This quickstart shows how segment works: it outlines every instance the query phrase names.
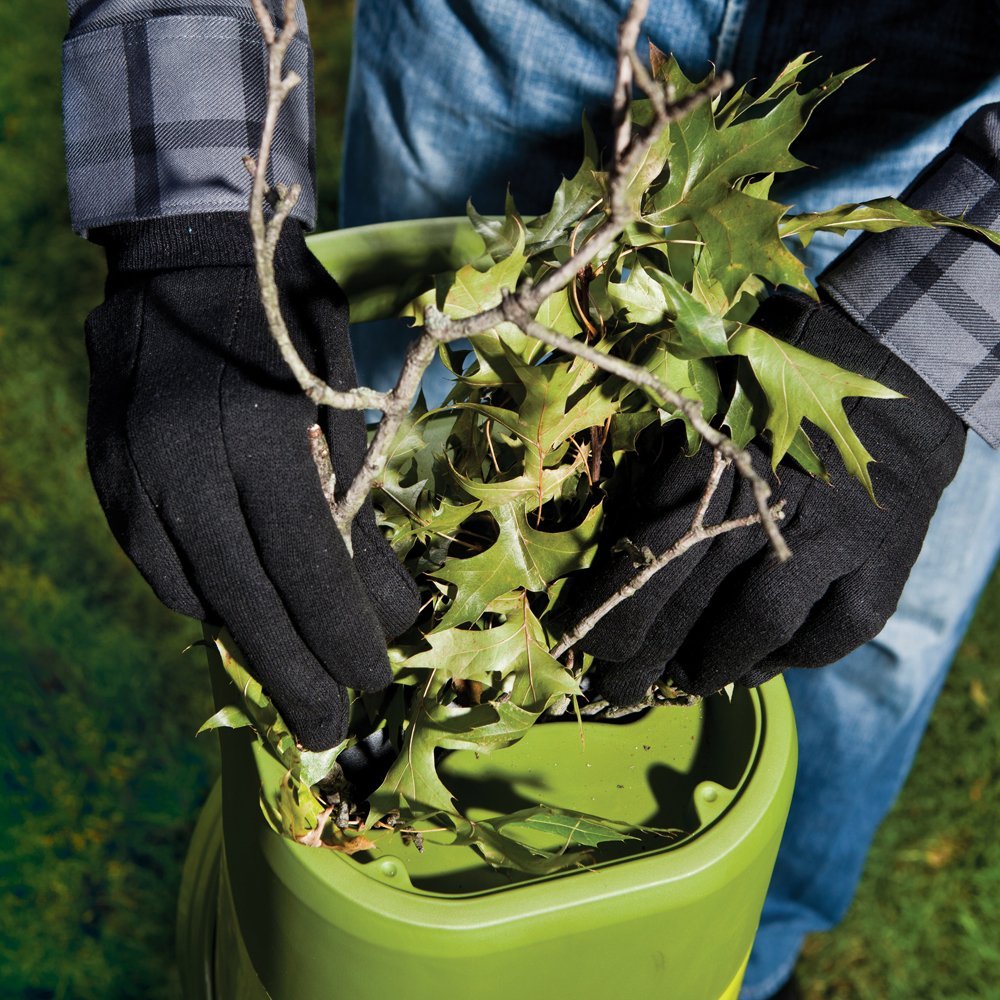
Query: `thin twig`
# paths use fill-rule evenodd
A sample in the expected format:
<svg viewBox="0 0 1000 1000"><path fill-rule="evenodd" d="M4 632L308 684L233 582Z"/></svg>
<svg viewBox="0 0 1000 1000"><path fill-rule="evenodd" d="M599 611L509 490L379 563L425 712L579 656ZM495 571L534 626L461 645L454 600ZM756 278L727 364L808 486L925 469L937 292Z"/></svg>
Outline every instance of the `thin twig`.
<svg viewBox="0 0 1000 1000"><path fill-rule="evenodd" d="M688 529L680 538L664 551L651 559L615 593L566 632L550 653L557 660L588 634L605 615L634 594L662 569L701 542L733 531L760 523L763 519L762 512L725 521L708 527L704 527L704 517L718 488L724 470L730 461L718 449L714 452L712 469ZM784 500L767 509L769 516L774 522L783 518Z"/></svg>
<svg viewBox="0 0 1000 1000"><path fill-rule="evenodd" d="M331 513L335 520L337 515L337 502L335 493L336 485L336 477L332 464L329 448L321 427L317 424L313 424L307 430L307 436L309 441L312 458L320 479L321 487Z"/></svg>
<svg viewBox="0 0 1000 1000"><path fill-rule="evenodd" d="M692 520L692 528L702 527L708 508L721 480L722 475L725 469L731 462L716 449L713 453L713 464L706 486Z"/></svg>
<svg viewBox="0 0 1000 1000"><path fill-rule="evenodd" d="M422 376L434 357L438 344L446 341L428 325L427 331L410 345L394 389L389 393L383 406L383 415L361 465L339 507L337 522L342 535L350 532L350 525L384 470L396 435L409 411L411 402L418 392Z"/></svg>
<svg viewBox="0 0 1000 1000"><path fill-rule="evenodd" d="M633 76L632 56L635 50L641 25L648 11L648 0L635 0L619 26L616 71L613 94L612 121L615 143L614 165L624 163L631 140L631 88Z"/></svg>
<svg viewBox="0 0 1000 1000"><path fill-rule="evenodd" d="M669 548L643 568L618 591L564 635L558 644L550 651L553 657L558 658L588 634L599 621L616 606L633 595L661 569L701 542L740 529L761 523L761 514L755 513L741 518L733 519L711 526L691 529ZM783 517L784 501L779 501L770 510L771 516L777 521Z"/></svg>
<svg viewBox="0 0 1000 1000"><path fill-rule="evenodd" d="M312 373L293 344L282 314L274 268L274 258L283 225L300 197L299 185L287 187L278 184L273 192L266 180L279 113L289 94L302 80L294 71L282 77L282 68L286 52L298 29L295 13L297 0L284 0L284 25L277 31L263 0L251 0L268 52L268 101L257 159L245 157L244 162L253 179L250 201L250 219L261 302L273 337L303 391L315 403L343 409L382 408L386 394L370 389L336 390ZM273 210L270 220L265 220L264 208L266 202Z"/></svg>

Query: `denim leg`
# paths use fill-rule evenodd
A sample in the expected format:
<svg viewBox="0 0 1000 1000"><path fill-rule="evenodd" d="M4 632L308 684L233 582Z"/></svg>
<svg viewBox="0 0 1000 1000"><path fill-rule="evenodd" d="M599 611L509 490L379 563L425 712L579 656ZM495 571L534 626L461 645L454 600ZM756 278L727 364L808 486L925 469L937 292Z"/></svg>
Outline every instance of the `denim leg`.
<svg viewBox="0 0 1000 1000"><path fill-rule="evenodd" d="M483 213L502 213L505 191L509 185L522 213L544 212L561 178L575 173L582 156L581 112L585 112L599 134L607 131L615 68L617 26L630 0L358 0L345 130L341 209L345 227L404 218L463 215L469 197ZM645 24L643 33L700 77L706 72L720 34L739 25L730 0L657 0Z"/></svg>
<svg viewBox="0 0 1000 1000"><path fill-rule="evenodd" d="M582 111L599 134L608 133L608 108L614 80L617 25L630 3L626 0L358 0L346 116L341 198L341 225L354 226L401 219L464 215L468 199L484 214L502 214L508 185L523 214L545 212L562 177L574 175L583 157ZM651 39L701 76L705 72L732 0L658 0L644 27ZM362 383L386 390L394 383L410 335L402 321L386 321L353 328L356 365ZM436 361L422 383L429 405L437 405L448 390L445 368ZM729 11L726 27L733 29L739 20Z"/></svg>
<svg viewBox="0 0 1000 1000"><path fill-rule="evenodd" d="M790 976L806 934L831 928L843 918L853 898L873 836L903 785L952 660L1000 551L1000 454L970 432L963 464L941 501L897 609L879 636L836 664L819 670L791 670L785 675L796 714L799 738L799 769L789 817L740 1000L763 1000Z"/></svg>

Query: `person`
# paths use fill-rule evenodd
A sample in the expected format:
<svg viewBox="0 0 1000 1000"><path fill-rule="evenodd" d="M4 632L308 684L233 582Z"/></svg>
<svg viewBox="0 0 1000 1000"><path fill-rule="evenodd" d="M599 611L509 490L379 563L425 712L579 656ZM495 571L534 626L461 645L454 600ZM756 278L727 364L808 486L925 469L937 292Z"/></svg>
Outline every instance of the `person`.
<svg viewBox="0 0 1000 1000"><path fill-rule="evenodd" d="M73 225L108 250L106 302L87 320L92 373L87 449L94 482L116 536L164 602L182 613L225 621L306 747L327 746L344 731L343 685L376 687L388 680L383 641L413 621L414 595L368 517L355 528L353 563L328 523L303 431L318 415L301 397L270 344L256 301L244 214L249 181L239 161L257 143L265 98L261 45L248 0L69 1L71 24L63 54L67 160ZM871 838L905 778L946 671L1000 546L1000 409L996 376L1000 323L1000 257L981 242L937 231L900 231L861 239L825 273L822 305L780 300L769 321L811 350L893 377L912 399L894 411L857 409L882 449L874 478L887 514L864 507L846 483L822 490L789 471L782 475L796 512L787 524L797 556L778 577L759 551L713 544L689 563L682 594L655 588L628 613L629 649L605 643L606 683L621 695L668 669L694 686L716 684L726 671L750 684L784 670L800 726L800 770L790 818L742 993L745 1000L792 995L792 973L805 934L837 922L853 894ZM468 195L482 212L499 211L508 182L523 212L541 211L562 175L576 169L580 108L599 113L611 91L616 30L627 0L358 0L347 120L342 207L344 224L461 213ZM778 194L802 211L899 192L926 166L908 200L995 226L1000 220L1000 80L992 58L999 26L996 4L943 5L892 0L811 7L780 0L653 0L644 32L692 72L728 65L739 79L772 76L789 57L815 49L837 70L877 54L877 62L824 106L795 152L822 170L789 175ZM355 379L342 297L304 248L300 229L314 224L313 131L308 82L292 94L275 154L274 176L305 189L279 250L278 273L295 339L321 376L347 386ZM363 443L357 415L329 412L322 417L338 465L351 469ZM654 535L671 517L675 474L642 516ZM287 64L309 81L309 39L302 19ZM824 268L844 244L819 237L808 247L811 267ZM831 637L847 656L822 671L795 669L825 659ZM739 609L722 620L719 602ZM372 352L360 344L362 370Z"/></svg>

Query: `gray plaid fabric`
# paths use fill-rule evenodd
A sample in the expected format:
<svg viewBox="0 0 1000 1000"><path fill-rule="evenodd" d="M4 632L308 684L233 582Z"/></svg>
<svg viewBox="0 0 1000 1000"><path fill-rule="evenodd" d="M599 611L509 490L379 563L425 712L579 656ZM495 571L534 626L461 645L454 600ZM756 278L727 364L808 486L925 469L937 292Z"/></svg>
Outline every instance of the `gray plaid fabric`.
<svg viewBox="0 0 1000 1000"><path fill-rule="evenodd" d="M240 158L257 152L266 106L266 54L249 0L68 0L71 26L63 47L63 93L66 158L73 228L81 232L112 223L173 215L246 209L251 181ZM299 3L299 32L286 53L285 71L294 70L304 79L284 105L274 146L271 175L277 181L302 185L302 196L292 214L312 228L316 220L312 62L304 11ZM280 0L270 0L269 7L280 9Z"/></svg>
<svg viewBox="0 0 1000 1000"><path fill-rule="evenodd" d="M1000 253L990 243L950 230L905 229L865 236L852 246L820 279L821 285L853 318L915 370L965 422L994 447L1000 446ZM1000 228L1000 104L982 108L963 127L950 147L922 175L903 199L913 207L930 208L991 228Z"/></svg>

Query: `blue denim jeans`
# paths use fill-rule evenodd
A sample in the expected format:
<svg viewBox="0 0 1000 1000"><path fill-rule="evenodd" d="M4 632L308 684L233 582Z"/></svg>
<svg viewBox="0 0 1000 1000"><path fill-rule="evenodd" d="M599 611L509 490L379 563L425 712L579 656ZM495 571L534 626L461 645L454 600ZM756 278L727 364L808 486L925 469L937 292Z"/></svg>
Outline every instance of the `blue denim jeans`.
<svg viewBox="0 0 1000 1000"><path fill-rule="evenodd" d="M523 213L543 211L561 176L573 173L579 164L581 108L601 133L612 86L616 26L629 0L359 0L349 95L342 197L343 224L461 214L469 196L481 212L500 213L508 184ZM873 835L903 783L954 654L1000 549L1000 456L970 432L965 458L955 481L945 493L896 612L878 638L824 670L790 670L786 675L799 726L800 770L788 824L741 996L745 1000L765 998L790 975L806 933L829 928L841 919L854 893ZM804 211L900 192L980 104L1000 98L1000 77L970 67L992 67L996 24L972 25L961 6L889 0L813 5L774 0L655 0L644 30L660 48L674 53L690 75L704 75L710 62L733 68L738 80L773 75L783 62L808 49L823 53L830 72L876 55L883 67L867 85L863 73L821 108L797 154L820 167L785 178L776 196ZM375 335L356 344L362 378L385 382L399 365ZM819 236L809 247L808 264L817 272L847 244L837 236ZM892 37L885 51L858 51L858 38Z"/></svg>

